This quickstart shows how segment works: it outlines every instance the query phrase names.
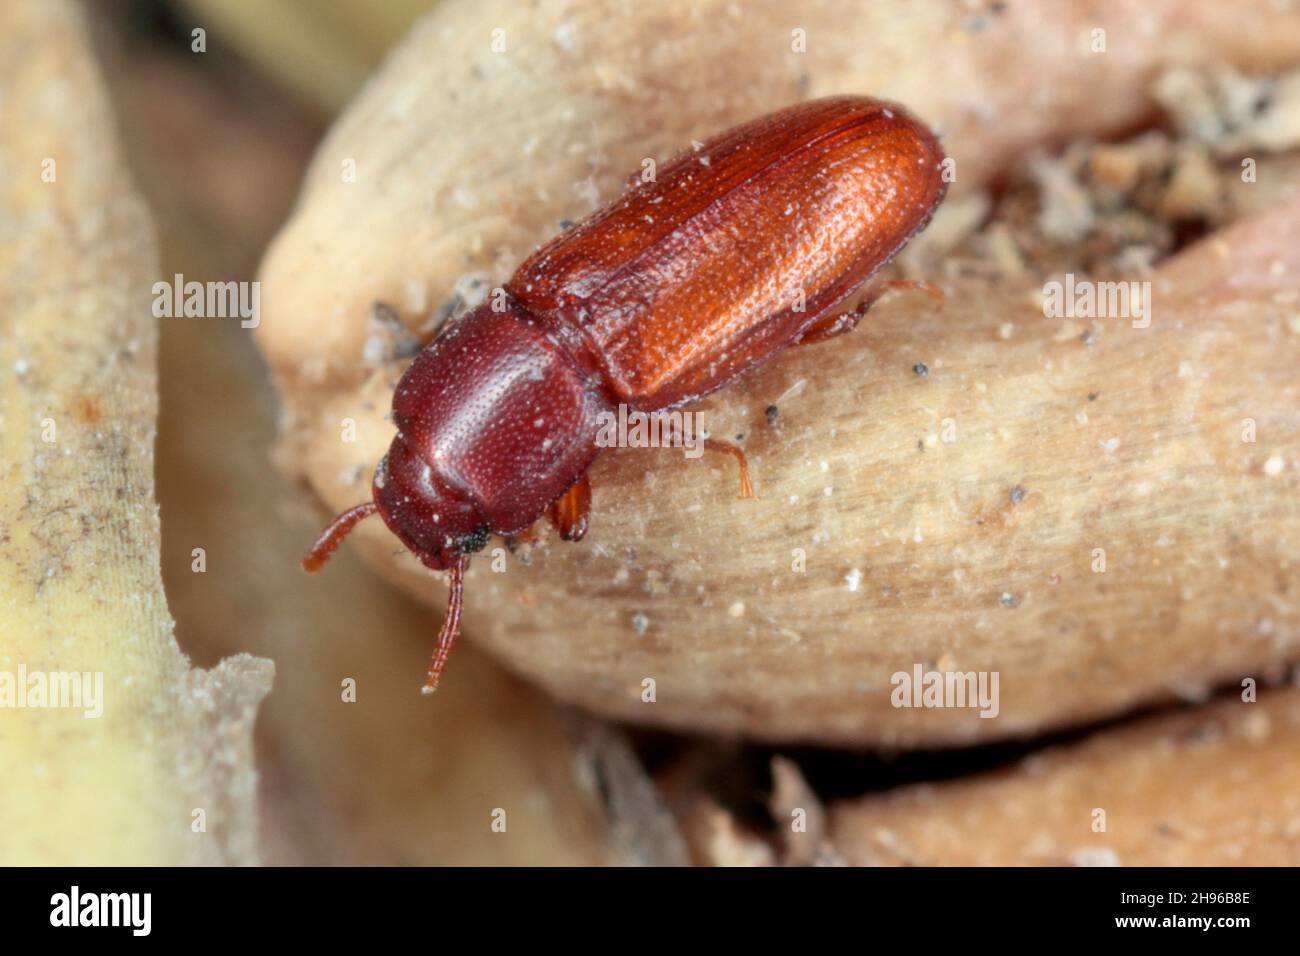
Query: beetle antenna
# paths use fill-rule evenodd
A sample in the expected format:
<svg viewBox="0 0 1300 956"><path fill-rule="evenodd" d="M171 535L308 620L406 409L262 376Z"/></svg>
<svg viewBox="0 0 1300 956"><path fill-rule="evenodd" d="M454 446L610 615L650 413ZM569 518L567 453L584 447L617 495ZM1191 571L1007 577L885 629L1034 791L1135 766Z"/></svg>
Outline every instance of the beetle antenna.
<svg viewBox="0 0 1300 956"><path fill-rule="evenodd" d="M463 604L463 576L468 560L463 558L450 566L449 573L449 601L447 610L429 666L426 682L421 691L427 695L436 691L442 672L449 658L460 631L460 623Z"/></svg>
<svg viewBox="0 0 1300 956"><path fill-rule="evenodd" d="M337 516L321 534L300 563L306 572L316 572L327 562L346 536L358 522L376 512L377 506L374 500L357 505Z"/></svg>

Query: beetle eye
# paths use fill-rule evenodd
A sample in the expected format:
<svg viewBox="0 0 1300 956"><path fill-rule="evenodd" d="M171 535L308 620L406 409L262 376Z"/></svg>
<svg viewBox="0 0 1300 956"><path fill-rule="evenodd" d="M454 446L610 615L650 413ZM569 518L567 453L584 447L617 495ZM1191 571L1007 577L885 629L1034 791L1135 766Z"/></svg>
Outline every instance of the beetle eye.
<svg viewBox="0 0 1300 956"><path fill-rule="evenodd" d="M455 542L455 550L462 554L469 554L482 550L486 545L490 537L490 530L487 524L482 524L472 532L459 538Z"/></svg>

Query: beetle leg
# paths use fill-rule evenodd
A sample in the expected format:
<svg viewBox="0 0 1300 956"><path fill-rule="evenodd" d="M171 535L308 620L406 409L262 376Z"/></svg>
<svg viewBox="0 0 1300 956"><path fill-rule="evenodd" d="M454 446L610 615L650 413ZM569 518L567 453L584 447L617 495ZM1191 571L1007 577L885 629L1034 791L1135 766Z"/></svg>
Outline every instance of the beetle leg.
<svg viewBox="0 0 1300 956"><path fill-rule="evenodd" d="M932 283L919 280L892 280L882 284L880 288L872 297L873 302L886 291L895 290L923 292L932 298L941 306L946 303L946 295L940 287Z"/></svg>
<svg viewBox="0 0 1300 956"><path fill-rule="evenodd" d="M830 315L814 323L799 337L798 344L809 344L819 342L852 331L873 304L887 291L894 290L921 291L935 299L942 305L947 299L939 287L931 283L915 280L892 280L880 284L867 292L855 307L847 311Z"/></svg>
<svg viewBox="0 0 1300 956"><path fill-rule="evenodd" d="M559 498L550 505L547 512L548 518L564 540L577 542L584 537L588 528L588 520L591 502L591 490L589 478L585 474L576 482Z"/></svg>
<svg viewBox="0 0 1300 956"><path fill-rule="evenodd" d="M833 314L819 320L807 328L797 339L796 344L811 344L823 341L851 331L855 328L874 300L874 298L863 298L859 304L849 311Z"/></svg>
<svg viewBox="0 0 1300 956"><path fill-rule="evenodd" d="M749 473L748 461L742 449L738 446L722 440L709 438L705 435L701 443L703 450L726 453L736 458L739 466L740 474L740 490L739 499L756 499ZM675 426L668 424L665 434L667 443L674 445L684 443L684 438L679 429Z"/></svg>
<svg viewBox="0 0 1300 956"><path fill-rule="evenodd" d="M533 525L515 534L505 536L503 540L511 553L515 553L518 549L520 545L533 543L535 536L535 531Z"/></svg>
<svg viewBox="0 0 1300 956"><path fill-rule="evenodd" d="M725 441L710 438L706 438L703 443L705 450L730 454L738 460L740 475L740 490L739 499L756 499L750 477L747 459L742 449L738 446Z"/></svg>

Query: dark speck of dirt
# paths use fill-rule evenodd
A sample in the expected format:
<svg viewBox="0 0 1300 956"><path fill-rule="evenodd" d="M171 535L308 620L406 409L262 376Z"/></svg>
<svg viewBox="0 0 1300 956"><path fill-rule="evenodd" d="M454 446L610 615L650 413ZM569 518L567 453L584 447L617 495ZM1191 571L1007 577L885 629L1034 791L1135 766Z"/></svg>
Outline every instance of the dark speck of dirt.
<svg viewBox="0 0 1300 956"><path fill-rule="evenodd" d="M1018 606L1020 602L1019 598L1009 592L1003 592L1000 597L1000 603L1007 608L1014 608Z"/></svg>
<svg viewBox="0 0 1300 956"><path fill-rule="evenodd" d="M1094 391L1089 393L1087 397L1090 402L1094 401L1099 397L1099 392Z"/></svg>
<svg viewBox="0 0 1300 956"><path fill-rule="evenodd" d="M923 377L927 376L929 371L928 367L926 364L918 362L912 367L912 371L917 375Z"/></svg>
<svg viewBox="0 0 1300 956"><path fill-rule="evenodd" d="M1010 496L1010 500L1013 505L1017 505L1024 499L1026 492L1022 485L1016 485L1011 489Z"/></svg>
<svg viewBox="0 0 1300 956"><path fill-rule="evenodd" d="M766 419L769 425L775 425L779 417L779 409L777 405L768 405L765 411Z"/></svg>
<svg viewBox="0 0 1300 956"><path fill-rule="evenodd" d="M401 324L400 316L395 308L391 304L376 300L372 305L372 316L378 322L384 325L395 328Z"/></svg>

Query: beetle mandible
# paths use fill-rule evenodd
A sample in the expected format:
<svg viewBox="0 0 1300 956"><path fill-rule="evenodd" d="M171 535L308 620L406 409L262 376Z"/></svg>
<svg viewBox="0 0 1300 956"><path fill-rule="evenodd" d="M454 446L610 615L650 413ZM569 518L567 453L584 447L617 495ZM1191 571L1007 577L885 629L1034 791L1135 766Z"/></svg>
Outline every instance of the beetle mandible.
<svg viewBox="0 0 1300 956"><path fill-rule="evenodd" d="M400 541L429 568L450 573L450 600L423 690L433 692L459 632L465 567L491 534L519 535L546 513L564 538L577 541L585 534L591 494L586 472L600 450L595 440L598 417L621 405L648 414L693 401L728 383L788 346L851 330L878 294L868 293L851 312L835 310L925 226L946 191L941 147L931 131L899 106L867 97L841 96L806 102L733 128L689 149L662 167L653 182L634 182L618 199L540 248L522 264L505 286L504 309L485 303L452 324L423 349L401 378L392 401L397 435L373 474L372 499L337 516L302 561L308 572L320 568L359 520L377 512ZM742 497L750 496L746 459L738 447L711 440L705 446L735 455L741 467Z"/></svg>

